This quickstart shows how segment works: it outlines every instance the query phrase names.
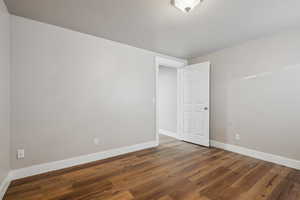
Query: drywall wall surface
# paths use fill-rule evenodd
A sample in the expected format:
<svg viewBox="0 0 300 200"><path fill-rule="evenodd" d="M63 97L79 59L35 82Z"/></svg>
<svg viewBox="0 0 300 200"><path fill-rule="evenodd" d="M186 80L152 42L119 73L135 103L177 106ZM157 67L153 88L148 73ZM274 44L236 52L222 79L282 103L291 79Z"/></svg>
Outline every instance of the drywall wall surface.
<svg viewBox="0 0 300 200"><path fill-rule="evenodd" d="M10 74L9 76L10 58L10 16L3 1L0 0L0 185L6 177L10 168L10 145L9 122L9 106L10 108L9 99L9 80Z"/></svg>
<svg viewBox="0 0 300 200"><path fill-rule="evenodd" d="M158 54L85 34L15 16L12 16L12 68L11 72L12 82L12 106L11 117L12 147L11 162L14 169L88 154L147 142L155 140L155 106L153 102L155 95L155 58ZM15 159L15 151L20 148L25 150L25 158L21 160Z"/></svg>
<svg viewBox="0 0 300 200"><path fill-rule="evenodd" d="M300 59L299 55L300 49L300 29L295 29L284 32L257 40L250 41L234 47L225 49L211 54L190 60L190 64L201 62L209 60L211 63L211 130L212 139L225 143L234 144L249 148L290 158L300 160L300 132ZM236 134L240 134L240 140L236 140Z"/></svg>

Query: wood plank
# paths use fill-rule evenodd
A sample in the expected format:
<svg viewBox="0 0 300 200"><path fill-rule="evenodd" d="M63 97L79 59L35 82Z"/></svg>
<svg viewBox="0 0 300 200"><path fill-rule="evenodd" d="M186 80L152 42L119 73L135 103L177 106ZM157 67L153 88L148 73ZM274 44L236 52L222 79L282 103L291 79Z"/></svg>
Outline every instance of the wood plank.
<svg viewBox="0 0 300 200"><path fill-rule="evenodd" d="M120 156L43 174L14 181L10 185L4 199L9 200L132 200L300 200L300 171L222 150L214 148L207 148L183 142L163 135L159 147L131 153Z"/></svg>

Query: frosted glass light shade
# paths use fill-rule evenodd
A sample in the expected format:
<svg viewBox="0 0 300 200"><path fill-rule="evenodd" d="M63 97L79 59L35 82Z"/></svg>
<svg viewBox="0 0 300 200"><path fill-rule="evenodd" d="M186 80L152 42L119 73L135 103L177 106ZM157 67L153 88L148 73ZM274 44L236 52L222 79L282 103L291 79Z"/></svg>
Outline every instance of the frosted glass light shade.
<svg viewBox="0 0 300 200"><path fill-rule="evenodd" d="M203 1L204 0L172 0L172 4L176 7L184 12L189 12L194 9L197 5Z"/></svg>

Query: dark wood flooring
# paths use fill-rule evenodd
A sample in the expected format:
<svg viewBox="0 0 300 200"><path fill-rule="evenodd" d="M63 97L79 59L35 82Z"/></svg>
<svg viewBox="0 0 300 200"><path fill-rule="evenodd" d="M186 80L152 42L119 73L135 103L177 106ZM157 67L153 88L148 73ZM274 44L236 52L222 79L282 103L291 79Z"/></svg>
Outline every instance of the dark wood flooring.
<svg viewBox="0 0 300 200"><path fill-rule="evenodd" d="M66 169L35 176L18 180L12 182L5 196L4 200L155 200L272 200L300 200L300 172L289 168L258 160L222 150L213 148L210 149L179 141L162 135L159 147L133 153Z"/></svg>

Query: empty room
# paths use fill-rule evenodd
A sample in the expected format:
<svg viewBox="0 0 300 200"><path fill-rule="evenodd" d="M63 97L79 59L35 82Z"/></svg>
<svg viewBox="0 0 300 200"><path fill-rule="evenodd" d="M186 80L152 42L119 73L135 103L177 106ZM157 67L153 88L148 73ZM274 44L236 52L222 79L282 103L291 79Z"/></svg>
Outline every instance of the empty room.
<svg viewBox="0 0 300 200"><path fill-rule="evenodd" d="M249 1L229 0L0 0L0 200L300 200L300 0L255 0Z"/></svg>

